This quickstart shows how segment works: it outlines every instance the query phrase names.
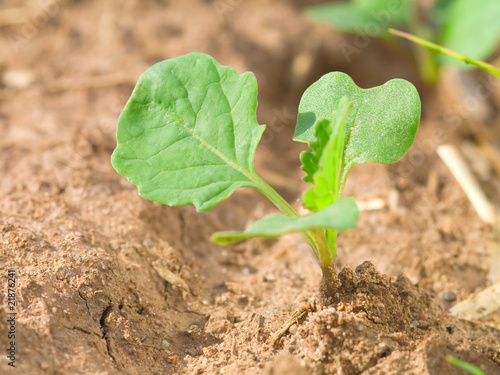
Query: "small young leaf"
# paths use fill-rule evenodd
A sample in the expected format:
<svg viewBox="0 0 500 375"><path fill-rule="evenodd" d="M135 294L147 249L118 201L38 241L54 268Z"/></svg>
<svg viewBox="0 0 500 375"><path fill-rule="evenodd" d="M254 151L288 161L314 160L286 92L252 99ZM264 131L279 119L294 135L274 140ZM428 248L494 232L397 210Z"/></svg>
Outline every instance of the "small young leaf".
<svg viewBox="0 0 500 375"><path fill-rule="evenodd" d="M381 86L365 90L357 87L349 76L340 72L334 72L325 75L307 89L303 95L299 107L299 112L294 140L306 142L314 140L313 127L318 118L331 119L333 111L337 106L342 97L347 96L353 105L347 114L345 126L345 143L343 176L341 180L341 190L347 174L354 164L373 162L388 164L395 162L404 156L412 144L417 131L420 117L420 101L418 93L414 86L407 81L400 79L394 79Z"/></svg>
<svg viewBox="0 0 500 375"><path fill-rule="evenodd" d="M238 186L257 187L259 180L253 169L253 155L265 127L258 124L256 118L257 96L257 83L254 75L250 73L238 74L233 68L222 66L211 57L200 53L194 53L161 62L148 69L141 77L119 119L117 137L118 145L112 156L112 166L137 187L143 197L168 205L194 205L198 211L208 210L231 194Z"/></svg>
<svg viewBox="0 0 500 375"><path fill-rule="evenodd" d="M313 212L317 212L328 206L338 199L339 187L338 185L342 170L344 143L344 132L346 115L350 105L349 100L345 97L340 100L337 109L332 116L332 121L325 119L319 119L314 126L314 130L315 140L308 143L313 152L305 151L301 154L301 160L303 163L303 170L308 173L306 181L312 181L315 185L307 191L303 196L303 205Z"/></svg>
<svg viewBox="0 0 500 375"><path fill-rule="evenodd" d="M267 216L251 225L246 231L240 232L236 231L218 232L211 237L211 240L222 245L226 245L238 242L245 239L257 237L270 238L293 232L300 232L308 230L317 229L347 230L353 228L356 224L359 216L359 212L355 201L351 198L346 198L337 201L320 212L301 217L292 217L276 214Z"/></svg>
<svg viewBox="0 0 500 375"><path fill-rule="evenodd" d="M314 132L315 138L309 142L309 146L313 152L305 151L300 154L300 159L302 163L302 170L307 173L304 179L305 182L314 183L314 176L319 168L320 159L333 131L334 126L333 122L327 119L321 118L316 121L314 125Z"/></svg>

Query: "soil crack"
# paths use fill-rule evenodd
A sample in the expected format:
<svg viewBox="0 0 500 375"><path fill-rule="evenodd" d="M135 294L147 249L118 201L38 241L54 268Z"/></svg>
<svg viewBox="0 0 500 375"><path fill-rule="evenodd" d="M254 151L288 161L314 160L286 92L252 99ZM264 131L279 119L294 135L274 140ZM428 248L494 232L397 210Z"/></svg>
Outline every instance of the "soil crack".
<svg viewBox="0 0 500 375"><path fill-rule="evenodd" d="M108 354L114 363L116 363L116 359L112 353L110 345L110 339L108 336L109 328L106 322L107 318L108 318L112 311L112 305L108 305L104 310L99 321L101 328L103 335L102 333L102 337L106 342L106 346L108 353Z"/></svg>
<svg viewBox="0 0 500 375"><path fill-rule="evenodd" d="M84 299L85 304L91 318L92 318L91 310L90 310L87 299L84 296L81 291L82 290L78 290L78 295L79 293L80 299L81 297L83 301Z"/></svg>
<svg viewBox="0 0 500 375"><path fill-rule="evenodd" d="M371 316L371 315L365 307L361 307L358 311L366 313L365 314L365 319L369 320L370 321L375 324L381 324L381 322L379 321L377 321L377 319Z"/></svg>
<svg viewBox="0 0 500 375"><path fill-rule="evenodd" d="M98 337L102 337L95 332L91 331L90 331L81 327L75 326L71 327L64 327L71 330L74 330L79 331L88 335L96 335Z"/></svg>

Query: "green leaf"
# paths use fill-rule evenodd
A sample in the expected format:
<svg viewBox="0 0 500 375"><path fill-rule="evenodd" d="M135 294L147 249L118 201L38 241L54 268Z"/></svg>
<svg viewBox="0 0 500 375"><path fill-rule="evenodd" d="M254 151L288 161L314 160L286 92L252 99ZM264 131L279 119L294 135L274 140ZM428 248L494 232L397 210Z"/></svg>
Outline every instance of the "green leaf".
<svg viewBox="0 0 500 375"><path fill-rule="evenodd" d="M346 117L345 130L344 168L340 186L341 191L348 172L355 164L372 162L383 163L393 163L404 156L413 142L418 128L420 116L420 101L418 93L412 84L402 79L394 79L381 86L365 90L357 87L349 76L340 72L334 72L325 75L307 89L301 99L297 124L293 140L308 142L314 140L313 127L318 118L331 119L333 110L337 107L342 97L347 96L353 104Z"/></svg>
<svg viewBox="0 0 500 375"><path fill-rule="evenodd" d="M354 0L350 2L331 3L313 6L306 8L306 13L311 19L319 21L324 21L333 25L336 29L340 31L373 36L384 35L388 27L397 26L404 26L408 25L411 14L411 1L405 0L394 0L390 2L386 0Z"/></svg>
<svg viewBox="0 0 500 375"><path fill-rule="evenodd" d="M463 361L460 360L450 355L446 355L446 359L448 362L456 367L468 372L474 375L485 375L485 372L484 372L479 368L467 362Z"/></svg>
<svg viewBox="0 0 500 375"><path fill-rule="evenodd" d="M370 17L363 11L359 9L352 3L335 3L331 4L325 4L313 6L306 8L306 13L312 20L319 21L324 21L334 26L338 31L354 33L359 32L359 30L363 30L364 26L370 21Z"/></svg>
<svg viewBox="0 0 500 375"><path fill-rule="evenodd" d="M496 0L456 0L450 7L444 22L444 27L440 44L450 49L473 59L482 60L486 59L495 49L498 45L500 38L500 1ZM459 67L466 68L470 66L449 57L439 55L442 63Z"/></svg>
<svg viewBox="0 0 500 375"><path fill-rule="evenodd" d="M442 26L443 23L446 18L448 13L449 13L450 9L456 1L457 0L436 0L432 6L431 9L431 15L436 23L439 25L437 26Z"/></svg>
<svg viewBox="0 0 500 375"><path fill-rule="evenodd" d="M194 205L198 211L208 210L231 194L238 187L258 187L260 181L253 171L253 155L265 127L258 124L256 118L257 96L257 83L254 75L250 73L238 74L233 68L222 66L211 57L200 53L194 53L161 62L148 69L141 77L119 119L117 137L118 145L112 156L112 166L139 189L139 193L145 198L169 205Z"/></svg>
<svg viewBox="0 0 500 375"><path fill-rule="evenodd" d="M314 183L314 176L319 168L319 161L324 149L326 146L330 138L333 131L333 124L329 119L319 118L314 125L314 132L315 138L309 142L309 146L314 152L305 151L300 154L300 159L302 163L302 168L306 175L304 178L304 182Z"/></svg>
<svg viewBox="0 0 500 375"><path fill-rule="evenodd" d="M303 169L308 174L304 180L315 184L303 196L303 205L313 212L317 212L330 205L339 198L339 182L342 170L342 166L344 145L345 121L348 110L350 106L349 100L345 97L340 100L336 111L332 116L332 121L325 119L318 119L314 127L314 131L315 139L309 143L312 152L306 151L302 152L300 157L303 164Z"/></svg>
<svg viewBox="0 0 500 375"><path fill-rule="evenodd" d="M211 238L212 241L222 245L232 244L250 238L260 237L267 238L273 238L285 234L295 232L300 232L315 229L347 230L353 228L356 224L359 216L359 212L355 201L351 198L346 198L337 201L320 212L301 217L292 217L276 214L267 216L251 225L246 231L241 232L235 231L217 232Z"/></svg>

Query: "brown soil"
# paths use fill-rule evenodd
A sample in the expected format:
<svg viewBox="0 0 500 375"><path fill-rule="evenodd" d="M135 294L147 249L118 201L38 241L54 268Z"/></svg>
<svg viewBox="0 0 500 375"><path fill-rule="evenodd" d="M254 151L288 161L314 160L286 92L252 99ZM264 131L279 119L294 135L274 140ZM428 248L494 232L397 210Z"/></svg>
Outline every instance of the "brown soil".
<svg viewBox="0 0 500 375"><path fill-rule="evenodd" d="M497 244L493 230L479 219L453 178L435 154L437 144L475 139L473 129L492 134L491 140L498 140L496 109L500 107L499 85L490 84L486 115L465 109L463 98L453 102L445 95L423 89L424 117L415 145L405 159L392 166L372 165L355 167L345 193L364 203L379 199L385 204L381 209L364 211L357 228L340 236L339 261L341 287L330 306L318 306L319 268L304 240L293 235L276 240L254 240L224 249L207 240L213 231L244 228L251 221L275 210L254 191L243 189L208 213L199 214L191 207L167 207L141 199L131 185L114 171L109 163L118 116L140 73L153 63L193 51L203 51L240 71L253 70L259 82L259 121L269 125L257 155L256 170L292 202L305 190L297 156L305 146L291 143L297 103L304 88L321 75L334 69L348 72L363 87L377 85L397 76L419 82L412 63L374 39L348 62L340 46L356 41L323 26L307 23L299 13L306 1L151 1L125 0L116 2L54 0L49 7L26 1L30 8L20 23L1 27L0 133L0 285L6 294L8 268L17 271L16 369L7 366L7 297L5 293L0 309L1 374L459 374L444 358L448 353L477 365L489 374L500 374L500 332L486 322L467 322L448 315L450 305L489 285L489 251ZM480 171L486 191L498 205L500 181L489 164ZM271 338L296 310L305 312L273 346ZM463 122L442 122L445 113L467 115ZM3 1L0 12L19 6L19 1Z"/></svg>

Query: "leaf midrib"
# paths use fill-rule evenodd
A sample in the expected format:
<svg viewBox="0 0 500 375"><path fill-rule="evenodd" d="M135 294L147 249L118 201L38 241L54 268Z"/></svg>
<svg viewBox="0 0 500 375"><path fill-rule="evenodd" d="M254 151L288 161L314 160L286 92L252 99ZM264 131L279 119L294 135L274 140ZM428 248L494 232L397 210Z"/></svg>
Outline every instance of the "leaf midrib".
<svg viewBox="0 0 500 375"><path fill-rule="evenodd" d="M186 125L182 119L178 114L175 109L171 107L167 112L166 116L173 116L173 121L176 125L184 130L191 136L195 139L202 145L222 160L229 166L246 177L248 180L257 186L260 186L259 180L251 173L242 167L231 160L225 155L216 148L202 138ZM159 110L161 113L164 109L161 103L154 100L150 102L150 105L154 105L159 108Z"/></svg>

